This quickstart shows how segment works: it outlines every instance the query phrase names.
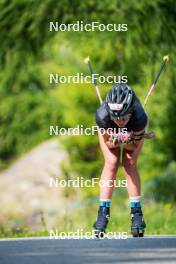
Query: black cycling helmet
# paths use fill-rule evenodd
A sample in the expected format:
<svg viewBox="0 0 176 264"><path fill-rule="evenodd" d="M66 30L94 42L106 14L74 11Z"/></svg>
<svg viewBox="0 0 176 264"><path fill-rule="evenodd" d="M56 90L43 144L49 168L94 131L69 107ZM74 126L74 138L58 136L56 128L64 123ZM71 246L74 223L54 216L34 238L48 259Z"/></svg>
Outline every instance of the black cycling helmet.
<svg viewBox="0 0 176 264"><path fill-rule="evenodd" d="M133 111L134 103L136 99L136 96L133 90L126 84L119 84L111 88L106 97L105 102L107 110L111 117L118 117L123 116Z"/></svg>

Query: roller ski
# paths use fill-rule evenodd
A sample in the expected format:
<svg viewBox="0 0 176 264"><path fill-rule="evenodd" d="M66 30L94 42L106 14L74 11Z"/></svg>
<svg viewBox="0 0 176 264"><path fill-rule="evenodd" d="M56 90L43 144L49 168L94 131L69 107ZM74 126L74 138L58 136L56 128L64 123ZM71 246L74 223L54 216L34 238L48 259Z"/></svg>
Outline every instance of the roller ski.
<svg viewBox="0 0 176 264"><path fill-rule="evenodd" d="M141 209L142 208L132 208L131 213L131 233L133 237L143 237L144 235L144 233L146 225L144 221L143 216Z"/></svg>
<svg viewBox="0 0 176 264"><path fill-rule="evenodd" d="M93 226L94 230L94 234L96 238L103 238L105 235L105 231L109 221L110 215L110 208L108 208L104 206L100 206L98 212L98 216L96 221Z"/></svg>

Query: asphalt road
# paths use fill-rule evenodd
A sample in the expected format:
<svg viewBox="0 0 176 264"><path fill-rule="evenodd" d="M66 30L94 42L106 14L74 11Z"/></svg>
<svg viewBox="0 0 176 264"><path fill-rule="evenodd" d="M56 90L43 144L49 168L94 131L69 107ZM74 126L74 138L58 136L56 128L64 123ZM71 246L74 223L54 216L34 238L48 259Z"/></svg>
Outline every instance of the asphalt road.
<svg viewBox="0 0 176 264"><path fill-rule="evenodd" d="M64 240L43 238L33 239L4 239L0 240L0 264L67 264L90 264L97 263L95 264L106 263L156 263L176 263L176 237L152 237L138 238L116 239L102 239L104 240L94 239Z"/></svg>

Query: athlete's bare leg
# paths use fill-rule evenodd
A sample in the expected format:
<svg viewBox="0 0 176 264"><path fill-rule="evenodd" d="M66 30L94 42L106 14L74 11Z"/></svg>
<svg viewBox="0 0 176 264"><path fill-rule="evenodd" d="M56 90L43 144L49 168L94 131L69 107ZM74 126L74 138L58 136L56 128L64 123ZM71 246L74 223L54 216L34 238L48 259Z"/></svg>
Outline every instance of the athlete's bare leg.
<svg viewBox="0 0 176 264"><path fill-rule="evenodd" d="M104 166L102 171L100 180L103 180L107 182L106 186L100 186L100 199L111 199L112 194L114 187L109 187L108 185L108 181L111 181L115 180L117 171L118 169L120 158L120 147L118 147L114 149L109 149L104 140L103 136L99 133L99 137L100 147L104 157ZM111 182L110 183L111 186Z"/></svg>
<svg viewBox="0 0 176 264"><path fill-rule="evenodd" d="M141 194L141 185L140 178L137 166L137 162L139 155L141 151L143 142L141 142L136 145L137 146L124 145L123 152L123 165L127 182L127 189L129 196L140 196Z"/></svg>

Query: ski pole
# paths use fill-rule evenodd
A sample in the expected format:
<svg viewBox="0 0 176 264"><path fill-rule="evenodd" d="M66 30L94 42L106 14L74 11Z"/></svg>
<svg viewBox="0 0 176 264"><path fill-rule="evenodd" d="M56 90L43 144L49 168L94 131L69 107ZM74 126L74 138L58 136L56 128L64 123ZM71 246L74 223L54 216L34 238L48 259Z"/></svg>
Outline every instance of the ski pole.
<svg viewBox="0 0 176 264"><path fill-rule="evenodd" d="M97 80L96 82L95 78L93 78L93 83L95 87L98 98L99 98L100 103L101 105L103 101L101 97L99 88L97 84ZM92 76L94 73L91 65L90 58L88 57L84 59L84 63L88 65L89 70Z"/></svg>
<svg viewBox="0 0 176 264"><path fill-rule="evenodd" d="M154 89L157 82L162 72L165 67L167 62L168 62L169 58L169 56L167 55L163 57L163 61L161 65L160 69L157 75L156 76L155 80L153 82L147 95L144 102L144 109L146 105L149 97Z"/></svg>

